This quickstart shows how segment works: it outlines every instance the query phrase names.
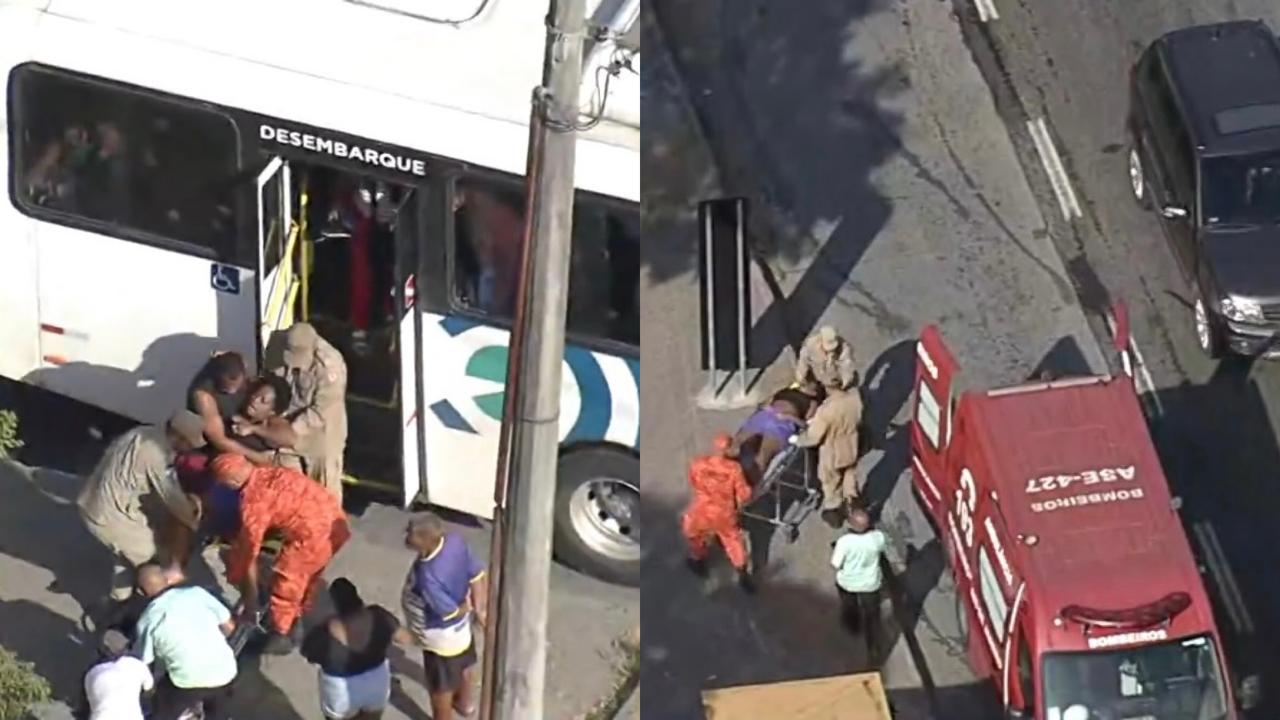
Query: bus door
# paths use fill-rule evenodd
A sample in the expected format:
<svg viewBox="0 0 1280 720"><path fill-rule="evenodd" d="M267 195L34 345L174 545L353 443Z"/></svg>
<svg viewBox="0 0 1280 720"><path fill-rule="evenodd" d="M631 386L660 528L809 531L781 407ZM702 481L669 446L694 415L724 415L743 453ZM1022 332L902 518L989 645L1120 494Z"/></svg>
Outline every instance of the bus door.
<svg viewBox="0 0 1280 720"><path fill-rule="evenodd" d="M292 180L290 164L278 155L272 158L257 178L256 202L258 225L258 317L259 361L273 333L286 329L293 324L295 304L299 288L299 278L295 266L295 257L300 246L299 227L294 221Z"/></svg>
<svg viewBox="0 0 1280 720"><path fill-rule="evenodd" d="M912 467L916 490L940 527L947 510L947 457L952 435L952 392L953 380L959 368L954 358L943 342L941 335L936 326L928 326L923 331L917 345L917 358L915 378L915 405L911 426Z"/></svg>
<svg viewBox="0 0 1280 720"><path fill-rule="evenodd" d="M421 333L422 315L417 309L417 287L420 262L420 245L424 237L421 228L429 226L426 218L428 191L424 188L405 187L401 189L402 197L397 198L394 226L395 256L395 280L392 300L396 322L399 378L398 392L401 446L403 465L401 492L402 506L407 508L425 492L425 419L422 414L422 385L419 381L422 371Z"/></svg>

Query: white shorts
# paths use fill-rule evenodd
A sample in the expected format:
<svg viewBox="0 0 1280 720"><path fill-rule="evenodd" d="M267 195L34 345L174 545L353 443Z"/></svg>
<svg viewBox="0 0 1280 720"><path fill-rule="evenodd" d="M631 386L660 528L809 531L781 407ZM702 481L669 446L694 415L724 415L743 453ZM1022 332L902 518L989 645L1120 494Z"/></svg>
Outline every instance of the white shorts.
<svg viewBox="0 0 1280 720"><path fill-rule="evenodd" d="M389 662L385 661L380 665L357 676L345 677L334 677L326 675L322 670L319 674L321 709L326 718L348 720L360 712L377 711L384 709L389 702L391 691L391 679Z"/></svg>

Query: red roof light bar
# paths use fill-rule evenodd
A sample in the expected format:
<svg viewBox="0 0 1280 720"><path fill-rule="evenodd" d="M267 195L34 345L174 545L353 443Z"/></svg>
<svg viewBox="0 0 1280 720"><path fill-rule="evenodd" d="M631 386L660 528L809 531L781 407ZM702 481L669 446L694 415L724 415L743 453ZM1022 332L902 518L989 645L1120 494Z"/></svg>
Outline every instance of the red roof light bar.
<svg viewBox="0 0 1280 720"><path fill-rule="evenodd" d="M1190 607L1192 600L1190 594L1183 592L1173 592L1152 603L1124 610L1104 610L1075 605L1070 605L1063 608L1060 615L1067 620L1084 626L1086 634L1091 627L1122 629L1141 629L1170 622L1174 617Z"/></svg>

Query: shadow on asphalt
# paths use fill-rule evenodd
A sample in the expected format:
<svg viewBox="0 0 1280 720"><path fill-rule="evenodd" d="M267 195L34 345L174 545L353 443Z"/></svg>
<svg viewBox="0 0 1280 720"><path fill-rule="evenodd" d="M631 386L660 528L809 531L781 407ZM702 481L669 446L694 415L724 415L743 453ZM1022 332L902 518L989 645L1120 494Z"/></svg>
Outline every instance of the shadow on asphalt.
<svg viewBox="0 0 1280 720"><path fill-rule="evenodd" d="M25 588L26 593L45 591L57 594L67 594L82 608L88 608L108 593L111 570L111 555L88 531L80 520L74 500L79 488L74 476L53 472L29 471L14 463L0 460L0 549L0 553L47 570L55 577L46 589ZM0 619L0 626L10 624Z"/></svg>
<svg viewBox="0 0 1280 720"><path fill-rule="evenodd" d="M1101 372L1105 372L1105 368L1091 368L1075 337L1067 336L1057 340L1029 375L1028 380L1034 380L1050 378L1063 378L1077 376L1086 376Z"/></svg>
<svg viewBox="0 0 1280 720"><path fill-rule="evenodd" d="M824 0L796 13L769 2L650 0L641 18L653 17L661 36L646 25L643 42L652 48L664 38L704 136L708 137L725 196L743 196L749 200L748 239L773 298L753 329L751 366L764 368L788 346L796 348L832 302L874 310L880 303L850 283L849 276L889 217L891 202L872 185L871 174L901 149L901 115L881 106L883 96L904 86L901 68L867 71L852 50L853 30L866 15L890 8L888 0ZM701 197L673 197L665 182L644 184L643 200L647 217L652 209L684 208L684 221L669 228L646 228L645 263L656 283L691 271L695 263L698 234L694 214ZM684 155L668 139L649 131L643 136L645 177L661 177L661 162L679 162ZM669 83L645 83L644 105L683 102ZM795 289L786 295L772 269L778 263L794 266L805 263ZM848 208L857 208L857 217L847 216Z"/></svg>
<svg viewBox="0 0 1280 720"><path fill-rule="evenodd" d="M1260 676L1265 704L1251 717L1266 718L1280 717L1280 660L1275 649L1280 646L1280 576L1276 571L1276 548L1280 546L1280 452L1271 418L1263 397L1265 385L1274 396L1280 368L1269 362L1230 358L1220 361L1210 379L1203 385L1184 384L1159 390L1155 397L1164 411L1152 421L1153 436L1172 489L1184 502L1180 514L1202 567L1208 563L1202 535L1211 527L1238 587L1252 632L1241 628L1239 615L1212 571L1202 575L1209 590L1235 682L1254 673Z"/></svg>
<svg viewBox="0 0 1280 720"><path fill-rule="evenodd" d="M19 659L32 663L36 672L49 681L54 698L74 707L80 700L83 674L95 658L96 652L80 639L79 632L75 622L32 601L23 599L0 603L0 645L12 651Z"/></svg>
<svg viewBox="0 0 1280 720"><path fill-rule="evenodd" d="M652 543L644 562L642 674L645 678L644 706L657 717L684 718L700 717L700 692L705 689L839 675L867 670L864 640L845 631L839 621L840 606L832 578L813 584L792 578L785 563L778 561L757 571L758 593L748 596L738 589L722 552L712 551L710 579L704 580L689 573L683 564L684 546L678 528L680 509L647 498L642 510ZM886 583L895 598L892 611L885 607L885 641L890 649L902 639L924 684L924 688L890 692L891 702L903 720L930 717L960 720L991 716L991 688L980 684L962 688L934 687L922 643L942 643L958 649L957 639L944 637L922 612L923 600L945 574L945 558L935 540L921 547L907 550L908 570ZM801 527L802 534L822 532L816 517ZM771 716L784 717L787 708L773 708ZM830 548L822 546L824 564Z"/></svg>

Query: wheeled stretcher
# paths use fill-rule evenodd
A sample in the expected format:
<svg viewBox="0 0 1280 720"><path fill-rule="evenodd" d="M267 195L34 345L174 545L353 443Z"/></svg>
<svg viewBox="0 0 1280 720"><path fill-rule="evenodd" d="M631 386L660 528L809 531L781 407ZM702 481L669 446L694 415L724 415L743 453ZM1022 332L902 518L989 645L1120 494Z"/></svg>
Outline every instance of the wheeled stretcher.
<svg viewBox="0 0 1280 720"><path fill-rule="evenodd" d="M818 507L820 500L812 459L814 453L809 449L787 444L769 463L753 490L752 497L739 512L740 516L770 523L777 529L785 530L787 542L794 542L798 537L800 524ZM762 512L753 512L752 508L763 506ZM763 508L769 508L768 514L763 514Z"/></svg>

